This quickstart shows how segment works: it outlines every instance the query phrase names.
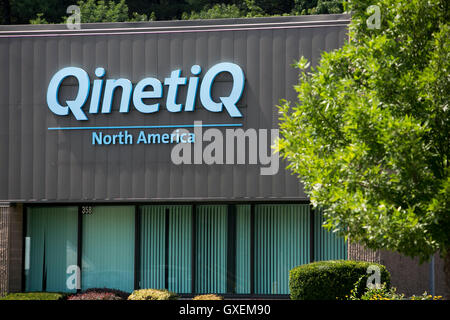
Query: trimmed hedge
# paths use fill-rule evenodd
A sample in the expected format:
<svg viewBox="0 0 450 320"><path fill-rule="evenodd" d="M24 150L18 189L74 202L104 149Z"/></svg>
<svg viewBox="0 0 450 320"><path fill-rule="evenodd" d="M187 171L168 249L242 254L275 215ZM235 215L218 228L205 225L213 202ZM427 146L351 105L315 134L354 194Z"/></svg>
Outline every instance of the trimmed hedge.
<svg viewBox="0 0 450 320"><path fill-rule="evenodd" d="M164 289L165 290L153 289L142 289L140 290L135 290L128 298L128 300L174 300L178 299L178 295L177 294Z"/></svg>
<svg viewBox="0 0 450 320"><path fill-rule="evenodd" d="M299 266L290 270L289 279L290 295L292 300L329 300L344 299L349 296L356 283L362 277L357 290L356 295L361 296L365 290L368 277L372 274L367 274L367 268L372 265L376 265L380 268L381 278L381 283L386 283L386 287L390 288L390 275L385 266L370 262L339 260L333 260L329 261L321 261Z"/></svg>
<svg viewBox="0 0 450 320"><path fill-rule="evenodd" d="M10 293L3 297L0 297L0 300L61 300L65 299L66 295L61 293L39 292L29 292L25 293Z"/></svg>

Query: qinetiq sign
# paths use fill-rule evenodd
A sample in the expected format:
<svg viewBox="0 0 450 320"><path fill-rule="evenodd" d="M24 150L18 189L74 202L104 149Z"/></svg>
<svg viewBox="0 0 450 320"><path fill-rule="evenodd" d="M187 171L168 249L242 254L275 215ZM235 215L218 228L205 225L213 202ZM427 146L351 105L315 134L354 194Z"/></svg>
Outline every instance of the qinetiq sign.
<svg viewBox="0 0 450 320"><path fill-rule="evenodd" d="M89 120L83 108L90 94L91 98L89 114L98 114L103 85L105 69L101 67L95 68L95 74L99 79L94 80L92 92L90 92L90 79L88 74L84 69L75 67L67 67L60 70L52 77L47 90L47 103L50 110L56 115L67 116L71 112L77 120ZM228 62L223 62L213 65L205 74L200 85L200 101L205 109L212 112L222 112L224 107L231 117L243 117L236 105L240 98L244 89L245 79L241 67L236 64ZM130 101L132 97L134 106L139 112L146 114L158 112L160 108L160 103L146 104L142 100L153 98L158 99L163 97L163 84L156 78L148 77L139 81L134 89L130 80L125 78L113 79L107 79L104 91L101 113L110 113L114 92L117 87L123 88L119 112L128 113L130 109ZM168 92L166 100L166 107L169 112L194 111L195 107L195 101L199 85L199 77L197 77L201 72L201 67L195 64L191 68L192 75L189 79L185 104L177 103L178 86L186 85L187 77L181 77L181 69L173 70L168 78L164 79L164 85L168 86ZM221 97L219 102L215 102L211 96L211 89L217 75L223 72L227 72L231 74L233 81L233 85L229 96ZM63 80L71 76L78 80L78 91L75 99L61 103L58 99L59 88ZM152 90L145 90L150 86Z"/></svg>

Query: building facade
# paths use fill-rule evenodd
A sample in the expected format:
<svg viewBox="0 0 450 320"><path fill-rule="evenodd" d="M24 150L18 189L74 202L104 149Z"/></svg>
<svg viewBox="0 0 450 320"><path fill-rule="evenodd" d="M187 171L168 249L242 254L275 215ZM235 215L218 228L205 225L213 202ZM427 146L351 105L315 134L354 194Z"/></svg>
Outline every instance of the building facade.
<svg viewBox="0 0 450 320"><path fill-rule="evenodd" d="M323 217L312 209L300 183L286 168L286 163L270 150L278 135L278 115L276 106L281 98L296 102L295 86L299 72L291 65L303 55L316 65L322 52L340 47L345 42L349 18L346 14L321 16L81 25L81 29L69 30L65 25L23 26L0 26L0 227L1 290L6 291L36 291L63 292L108 287L130 292L139 288L166 288L181 294L213 293L252 296L289 294L288 273L295 266L318 260L347 259L347 243L321 227Z"/></svg>

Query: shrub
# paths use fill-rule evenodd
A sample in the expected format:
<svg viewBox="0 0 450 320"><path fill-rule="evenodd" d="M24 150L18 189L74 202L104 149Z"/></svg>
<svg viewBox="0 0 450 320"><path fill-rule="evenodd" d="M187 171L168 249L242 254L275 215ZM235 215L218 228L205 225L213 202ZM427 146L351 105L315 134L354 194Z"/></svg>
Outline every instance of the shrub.
<svg viewBox="0 0 450 320"><path fill-rule="evenodd" d="M67 295L61 293L39 292L29 292L25 293L10 293L3 297L0 297L0 300L63 300L66 296Z"/></svg>
<svg viewBox="0 0 450 320"><path fill-rule="evenodd" d="M135 290L128 298L128 300L174 300L178 299L178 298L177 294L164 289L165 290L155 289L142 289L140 290Z"/></svg>
<svg viewBox="0 0 450 320"><path fill-rule="evenodd" d="M84 291L85 293L98 292L107 293L111 293L116 296L121 298L121 299L125 300L129 297L130 293L129 292L125 292L117 289L101 288L92 288Z"/></svg>
<svg viewBox="0 0 450 320"><path fill-rule="evenodd" d="M378 288L367 288L362 296L358 297L354 294L359 284L359 280L355 285L354 289L351 291L351 295L346 299L351 300L441 300L443 296L435 296L429 295L425 292L420 296L416 296L414 295L409 298L405 297L405 295L397 293L395 287L388 289L384 283Z"/></svg>
<svg viewBox="0 0 450 320"><path fill-rule="evenodd" d="M74 295L68 297L67 300L123 300L123 299L111 293L103 292L91 292L89 293L82 293Z"/></svg>
<svg viewBox="0 0 450 320"><path fill-rule="evenodd" d="M92 288L84 291L80 293L71 295L67 297L67 300L125 300L129 297L129 293L114 289L102 288Z"/></svg>
<svg viewBox="0 0 450 320"><path fill-rule="evenodd" d="M355 284L360 280L357 288L354 293L355 297L360 297L364 292L367 280L371 274L367 274L367 268L372 265L376 265L380 268L381 278L381 283L385 283L388 289L390 285L390 275L385 266L376 263L357 261L334 260L326 261L316 262L296 267L291 270L289 276L289 282L291 297L294 300L328 300L343 299L350 295Z"/></svg>
<svg viewBox="0 0 450 320"><path fill-rule="evenodd" d="M358 289L359 285L361 281L359 280L355 285L351 292L350 296L346 296L347 300L403 300L405 299L404 295L396 292L396 288L392 287L389 290L384 282L380 287L366 288L365 292L361 295L359 297L356 293Z"/></svg>
<svg viewBox="0 0 450 320"><path fill-rule="evenodd" d="M218 295L212 294L206 294L202 295L198 295L193 298L193 300L223 300L223 297Z"/></svg>
<svg viewBox="0 0 450 320"><path fill-rule="evenodd" d="M443 300L443 297L441 296L433 296L426 293L428 292L424 292L421 296L416 296L414 295L409 298L409 300Z"/></svg>

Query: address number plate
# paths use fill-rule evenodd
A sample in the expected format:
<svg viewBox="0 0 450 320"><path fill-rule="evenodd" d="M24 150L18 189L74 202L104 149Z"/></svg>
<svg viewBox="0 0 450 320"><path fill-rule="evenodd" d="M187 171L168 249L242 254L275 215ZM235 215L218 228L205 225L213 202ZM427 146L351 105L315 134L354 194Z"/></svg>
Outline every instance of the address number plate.
<svg viewBox="0 0 450 320"><path fill-rule="evenodd" d="M85 215L89 215L93 213L92 206L82 206L82 214Z"/></svg>

